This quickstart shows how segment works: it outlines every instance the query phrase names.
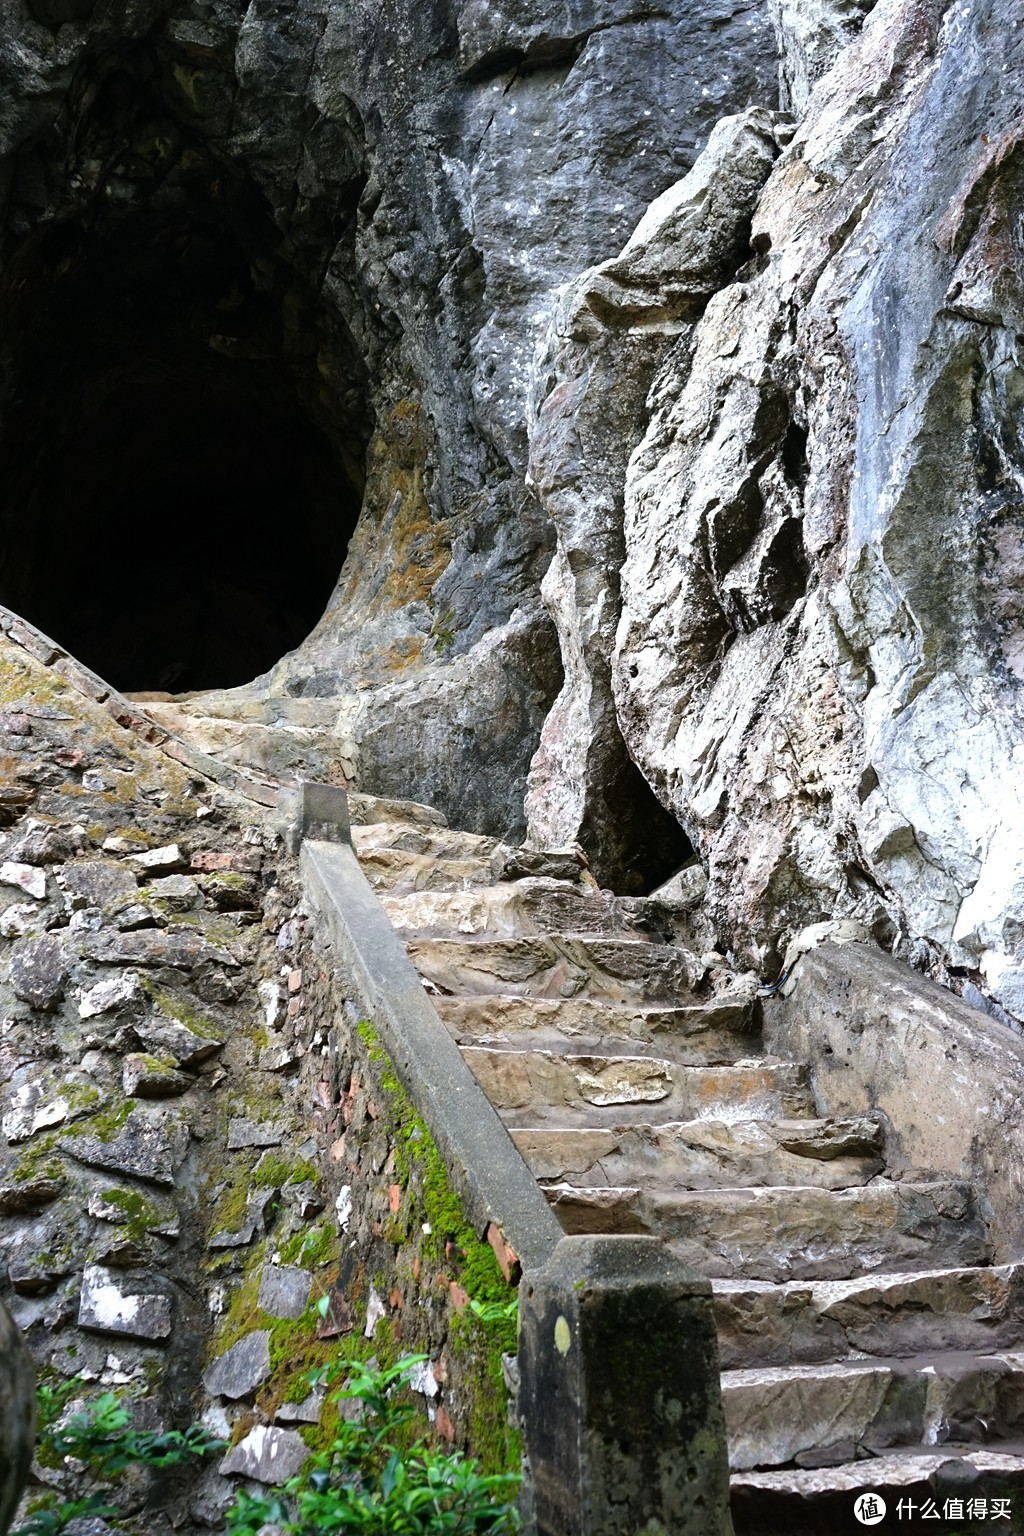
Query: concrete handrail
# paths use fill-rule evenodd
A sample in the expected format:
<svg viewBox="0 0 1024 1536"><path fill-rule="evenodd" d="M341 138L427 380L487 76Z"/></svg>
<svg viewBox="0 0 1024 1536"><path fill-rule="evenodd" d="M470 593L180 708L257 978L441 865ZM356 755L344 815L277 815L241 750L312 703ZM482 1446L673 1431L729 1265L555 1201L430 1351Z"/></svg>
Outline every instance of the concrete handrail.
<svg viewBox="0 0 1024 1536"><path fill-rule="evenodd" d="M291 819L281 830L299 855L305 895L393 1063L396 1073L439 1148L467 1216L481 1235L500 1230L504 1255L510 1247L523 1266L518 1353L522 1378L519 1405L526 1452L523 1510L527 1536L633 1536L640 1530L687 1536L731 1536L728 1460L710 1282L687 1271L659 1238L606 1235L565 1237L542 1191L431 1003L399 937L363 873L350 842L347 800L343 789L306 784L283 803Z"/></svg>
<svg viewBox="0 0 1024 1536"><path fill-rule="evenodd" d="M420 978L347 842L303 841L300 866L306 892L316 908L405 1089L438 1146L471 1223L481 1235L494 1223L524 1266L539 1267L549 1260L563 1232L540 1187L428 998Z"/></svg>

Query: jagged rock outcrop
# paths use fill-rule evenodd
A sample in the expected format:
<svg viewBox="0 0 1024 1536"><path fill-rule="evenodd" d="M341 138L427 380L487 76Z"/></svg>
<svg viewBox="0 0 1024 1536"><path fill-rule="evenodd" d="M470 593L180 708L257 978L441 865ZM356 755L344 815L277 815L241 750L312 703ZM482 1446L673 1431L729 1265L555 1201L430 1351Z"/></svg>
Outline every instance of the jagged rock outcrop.
<svg viewBox="0 0 1024 1536"><path fill-rule="evenodd" d="M562 291L536 373L545 394L532 424L530 481L557 531L557 551L541 588L560 635L565 682L544 724L526 803L531 836L541 847L579 841L596 851L597 870L620 884L670 874L687 852L669 817L656 818L636 786L639 776L620 735L611 685L611 662L620 610L620 576L626 556L623 522L623 494L628 457L646 419L647 396L656 371L670 350L688 335L711 297L747 257L750 216L779 150L774 116L761 108L720 120L694 169L653 203L619 257L588 271Z"/></svg>
<svg viewBox="0 0 1024 1536"><path fill-rule="evenodd" d="M1021 557L1021 444L1012 401L1021 374L1017 355L1022 267L1011 209L1020 208L1020 119L1006 82L1024 67L1020 38L1009 20L892 1L880 4L812 98L807 119L774 170L754 218L752 240L764 270L718 294L697 330L691 355L669 358L655 388L658 404L629 471L623 613L617 641L616 694L626 740L708 858L712 897L735 935L763 939L802 916L854 909L928 941L952 964L981 972L991 992L1016 1013L1024 1010L1016 937L1021 881L1019 618L1011 573ZM996 52L1008 68L987 74L980 60Z"/></svg>
<svg viewBox="0 0 1024 1536"><path fill-rule="evenodd" d="M517 838L527 809L534 842L580 839L602 881L647 888L694 849L709 871L709 915L723 945L768 968L801 924L843 914L1016 1016L1024 1013L1019 570L1022 562L1018 331L1024 281L1019 231L1021 42L1010 15L964 12L943 0L675 0L659 9L615 0L379 7L306 0L295 9L150 0L123 19L108 0L35 0L4 10L0 60L4 227L0 289L4 505L19 508L0 557L30 592L78 583L79 559L50 525L57 507L98 508L111 438L90 449L90 410L141 385L136 354L187 392L206 378L254 413L261 389L327 441L345 508L302 530L327 592L346 539L349 554L319 626L254 685L186 702L218 747L280 775L309 774L437 803L459 825ZM83 476L46 480L69 441ZM107 323L127 295L132 326ZM212 604L187 593L195 623ZM311 468L308 495L331 498ZM792 140L778 105L800 120Z"/></svg>
<svg viewBox="0 0 1024 1536"><path fill-rule="evenodd" d="M1010 1012L1024 1012L1024 979L1018 937L1024 857L1018 764L1021 736L1019 603L1021 440L1015 412L1022 260L1019 239L1021 124L1011 81L1024 69L1021 41L1011 19L882 0L809 97L806 118L774 164L752 218L751 257L668 349L659 335L621 364L628 381L655 362L646 423L625 472L620 609L610 579L601 592L601 633L617 626L612 682L616 718L630 755L685 827L710 872L709 900L723 940L768 963L779 936L808 920L839 913L866 918L881 938L919 941L918 956L967 973ZM563 580L568 543L548 579L565 648L594 628L594 606ZM815 55L793 37L795 8L777 8L792 100L835 51L835 36ZM596 794L582 764L602 730L581 747L577 726L568 760L575 818ZM534 820L543 830L552 756L559 715L550 716L535 774ZM556 389L543 401L533 437L542 460L553 413L580 414ZM592 380L603 354L592 340L572 368ZM668 282L646 303L673 302ZM850 25L851 8L833 7L834 19ZM585 495L586 461L571 488Z"/></svg>
<svg viewBox="0 0 1024 1536"><path fill-rule="evenodd" d="M28 504L37 464L90 437L63 389L95 403L113 388L138 388L138 352L200 386L203 358L229 392L253 365L327 437L360 516L338 586L316 633L253 691L207 701L208 713L292 727L293 766L437 802L460 823L503 833L521 830L525 774L546 712L560 685L557 644L538 592L551 552L550 525L525 485L528 367L557 286L619 248L649 201L686 171L721 113L778 98L768 1L674 0L657 7L625 0L373 4L302 0L297 6L146 0L126 17L114 0L7 0L0 29L0 159L5 210L0 329L7 350L6 443L28 445L7 481ZM136 346L113 354L118 323L102 312L129 299ZM91 304L75 287L98 252L90 284L94 329L76 341L68 330ZM45 589L38 550L17 577L25 590ZM256 441L273 434L258 412L258 391L245 397ZM163 303L190 321L173 336L158 324ZM284 503L275 536L288 545L290 508ZM337 559L325 532L310 557ZM96 288L117 271L116 291L98 303ZM205 622L209 600L189 614L192 627ZM183 567L179 603L193 585Z"/></svg>

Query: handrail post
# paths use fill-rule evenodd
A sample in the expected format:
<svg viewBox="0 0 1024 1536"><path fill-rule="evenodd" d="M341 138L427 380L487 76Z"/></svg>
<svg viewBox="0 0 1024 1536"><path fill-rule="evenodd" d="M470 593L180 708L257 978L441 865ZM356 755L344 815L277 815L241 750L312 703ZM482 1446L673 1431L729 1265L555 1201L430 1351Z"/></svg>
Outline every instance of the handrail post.
<svg viewBox="0 0 1024 1536"><path fill-rule="evenodd" d="M726 1439L710 1284L693 1276L657 1237L566 1236L543 1268L525 1274L520 1286L519 1409L526 1446L529 1484L523 1513L541 1536L732 1536Z"/></svg>

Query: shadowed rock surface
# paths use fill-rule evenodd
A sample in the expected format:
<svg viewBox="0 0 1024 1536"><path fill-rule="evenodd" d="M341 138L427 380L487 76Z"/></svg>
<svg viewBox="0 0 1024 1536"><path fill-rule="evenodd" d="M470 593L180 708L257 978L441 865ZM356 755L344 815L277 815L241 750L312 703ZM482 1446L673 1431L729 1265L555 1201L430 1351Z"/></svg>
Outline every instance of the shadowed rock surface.
<svg viewBox="0 0 1024 1536"><path fill-rule="evenodd" d="M6 1532L12 1520L26 1480L34 1442L35 1416L35 1379L29 1354L6 1309L0 1303L0 1532Z"/></svg>

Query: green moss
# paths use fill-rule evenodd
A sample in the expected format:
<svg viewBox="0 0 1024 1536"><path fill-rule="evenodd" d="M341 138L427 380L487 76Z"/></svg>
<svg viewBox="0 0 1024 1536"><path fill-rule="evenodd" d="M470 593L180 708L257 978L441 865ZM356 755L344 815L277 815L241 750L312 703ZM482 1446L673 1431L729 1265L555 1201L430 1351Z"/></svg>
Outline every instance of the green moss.
<svg viewBox="0 0 1024 1536"><path fill-rule="evenodd" d="M233 1094L228 1102L227 1113L229 1117L246 1118L259 1123L281 1119L283 1092L281 1082L270 1073L259 1073L252 1076L245 1085L245 1091Z"/></svg>
<svg viewBox="0 0 1024 1536"><path fill-rule="evenodd" d="M105 1144L114 1140L132 1115L136 1107L133 1101L128 1100L107 1111L92 1115L86 1119L79 1121L72 1127L65 1128L59 1133L61 1137L87 1135L93 1136Z"/></svg>
<svg viewBox="0 0 1024 1536"><path fill-rule="evenodd" d="M12 1180L16 1183L24 1183L44 1179L62 1180L65 1176L65 1169L59 1158L54 1155L59 1143L56 1133L51 1133L36 1140L19 1155L12 1172Z"/></svg>
<svg viewBox="0 0 1024 1536"><path fill-rule="evenodd" d="M424 1259L449 1263L471 1300L500 1309L515 1299L515 1289L506 1281L490 1244L481 1239L467 1219L458 1193L452 1187L444 1161L427 1127L410 1102L372 1025L364 1021L357 1026L380 1084L378 1098L388 1117L394 1151L396 1181L411 1190L430 1228L421 1245ZM466 1397L464 1429L472 1452L487 1471L519 1470L521 1453L518 1437L508 1426L507 1395L501 1364L502 1354L516 1352L516 1317L493 1315L485 1321L469 1310L451 1317L449 1339ZM389 1232L396 1237L400 1228L397 1217Z"/></svg>
<svg viewBox="0 0 1024 1536"><path fill-rule="evenodd" d="M246 1218L251 1187L249 1171L244 1170L236 1170L233 1177L217 1199L209 1231L209 1236L214 1236L222 1233L233 1234L240 1232Z"/></svg>
<svg viewBox="0 0 1024 1536"><path fill-rule="evenodd" d="M312 1270L330 1262L335 1255L337 1244L337 1234L333 1232L327 1222L316 1224L307 1230L296 1233L281 1246L281 1262Z"/></svg>
<svg viewBox="0 0 1024 1536"><path fill-rule="evenodd" d="M59 1096L67 1103L70 1115L78 1116L95 1110L102 1101L102 1095L94 1086L87 1084L62 1084Z"/></svg>
<svg viewBox="0 0 1024 1536"><path fill-rule="evenodd" d="M307 1181L319 1183L319 1175L314 1165L307 1160L290 1156L285 1153L267 1151L261 1158L251 1175L251 1183L257 1187L282 1187Z"/></svg>
<svg viewBox="0 0 1024 1536"><path fill-rule="evenodd" d="M104 1191L101 1197L102 1202L110 1206L117 1212L119 1224L134 1240L145 1236L151 1227L162 1224L163 1217L160 1211L135 1190L118 1187Z"/></svg>
<svg viewBox="0 0 1024 1536"><path fill-rule="evenodd" d="M180 1025L199 1038L224 1041L226 1037L224 1030L192 1006L190 1002L159 989L149 977L140 974L140 984L159 1011L171 1021Z"/></svg>

